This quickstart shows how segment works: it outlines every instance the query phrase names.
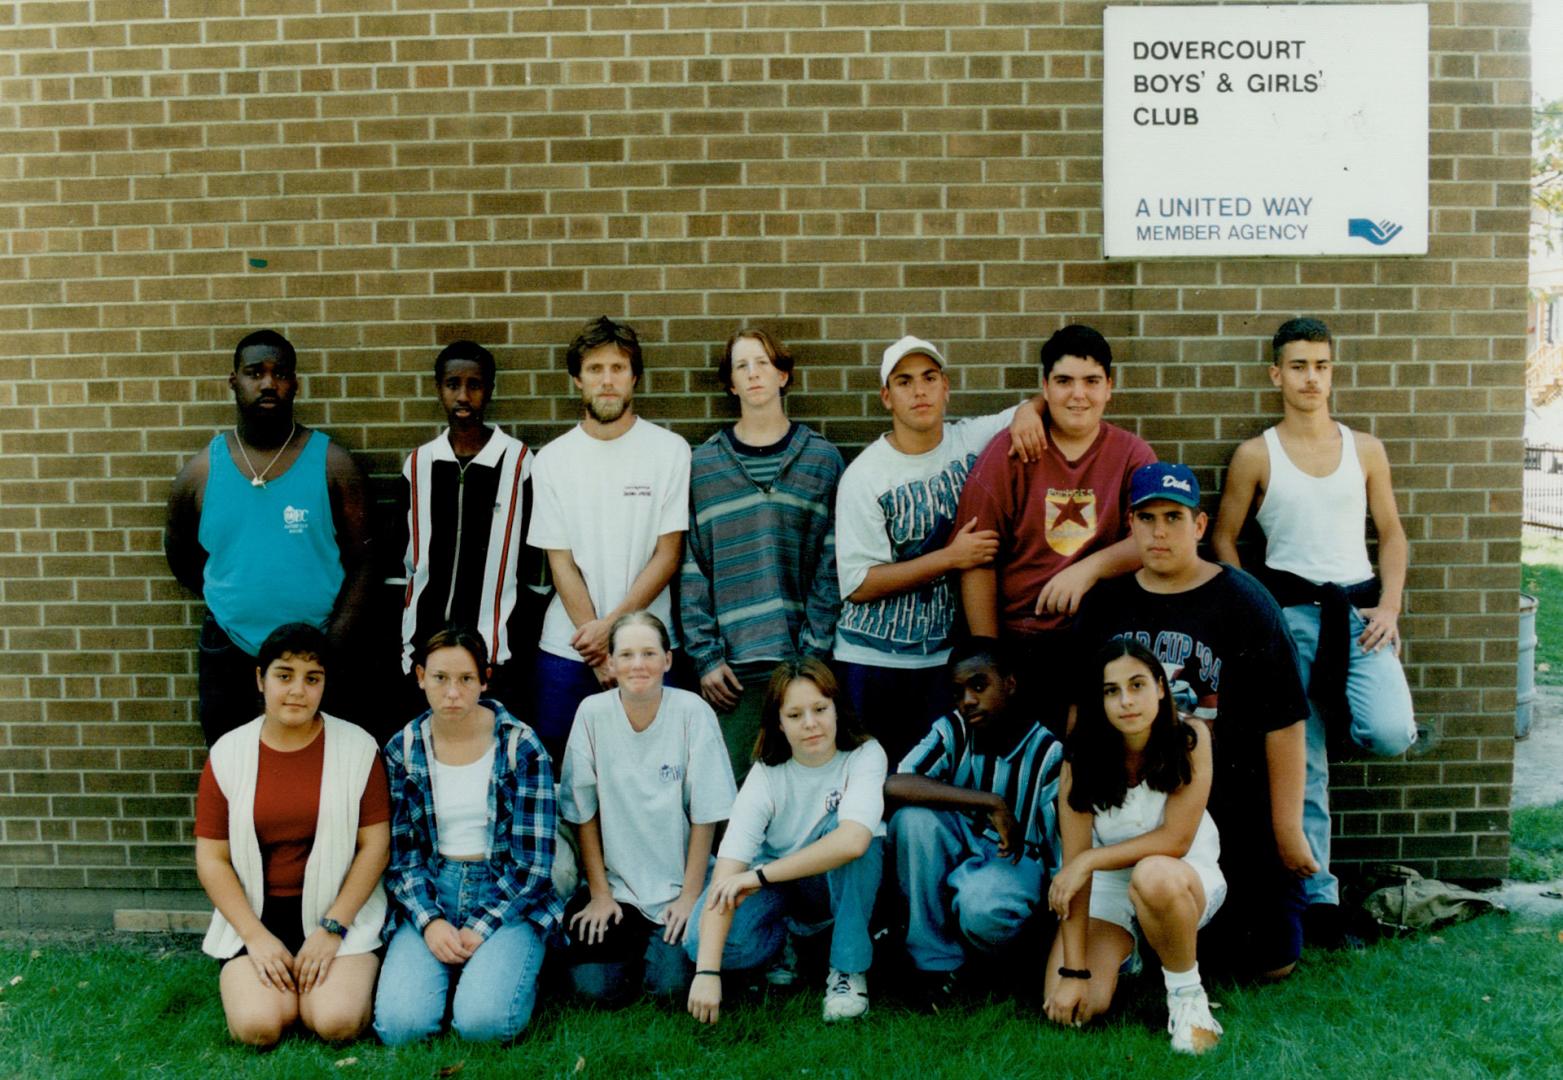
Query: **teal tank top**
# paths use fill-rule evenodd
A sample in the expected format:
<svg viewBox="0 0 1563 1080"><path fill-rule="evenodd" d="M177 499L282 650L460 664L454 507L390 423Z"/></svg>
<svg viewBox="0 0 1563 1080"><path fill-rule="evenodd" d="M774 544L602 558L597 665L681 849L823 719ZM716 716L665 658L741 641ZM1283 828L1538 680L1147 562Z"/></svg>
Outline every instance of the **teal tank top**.
<svg viewBox="0 0 1563 1080"><path fill-rule="evenodd" d="M199 543L209 556L204 569L204 600L217 623L241 649L254 656L269 633L284 623L305 622L322 627L334 606L345 577L337 543L326 476L327 436L312 431L299 457L286 472L257 488L236 468L221 432L209 443L209 467L198 534Z"/></svg>

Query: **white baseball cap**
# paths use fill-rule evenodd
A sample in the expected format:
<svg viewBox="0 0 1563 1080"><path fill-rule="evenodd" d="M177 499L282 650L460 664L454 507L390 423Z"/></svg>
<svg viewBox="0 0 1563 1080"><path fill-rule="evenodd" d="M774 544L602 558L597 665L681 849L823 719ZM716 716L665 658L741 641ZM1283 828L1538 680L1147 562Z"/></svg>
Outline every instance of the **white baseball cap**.
<svg viewBox="0 0 1563 1080"><path fill-rule="evenodd" d="M946 367L946 361L936 347L929 342L908 334L887 347L883 352L880 370L882 386L888 385L888 380L897 363L906 356L912 354L926 355L937 363L941 370Z"/></svg>

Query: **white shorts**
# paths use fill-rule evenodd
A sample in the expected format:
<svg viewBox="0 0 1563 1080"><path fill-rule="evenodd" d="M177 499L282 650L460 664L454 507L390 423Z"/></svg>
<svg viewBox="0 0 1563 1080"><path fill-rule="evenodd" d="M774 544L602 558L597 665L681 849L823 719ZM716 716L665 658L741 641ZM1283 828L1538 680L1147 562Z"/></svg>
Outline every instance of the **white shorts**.
<svg viewBox="0 0 1563 1080"><path fill-rule="evenodd" d="M1135 944L1121 971L1126 974L1136 974L1140 971L1139 949L1142 937L1129 891L1129 882L1133 871L1133 867L1093 872L1088 916L1120 927L1130 934ZM1203 861L1194 861L1184 858L1183 862L1195 870L1201 882L1205 897L1205 906L1198 923L1200 929L1207 924L1220 907L1226 896L1227 884L1218 865L1204 865Z"/></svg>

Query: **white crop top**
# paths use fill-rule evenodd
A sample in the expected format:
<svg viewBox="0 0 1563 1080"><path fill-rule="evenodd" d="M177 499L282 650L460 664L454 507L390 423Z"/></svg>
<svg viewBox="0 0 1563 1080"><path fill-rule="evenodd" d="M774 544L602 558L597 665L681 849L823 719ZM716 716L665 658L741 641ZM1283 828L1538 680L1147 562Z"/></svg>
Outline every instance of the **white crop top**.
<svg viewBox="0 0 1563 1080"><path fill-rule="evenodd" d="M1343 440L1339 466L1326 477L1315 477L1301 471L1287 455L1273 427L1263 432L1270 463L1269 483L1256 517L1267 539L1266 566L1291 573L1317 584L1353 585L1374 577L1365 542L1367 507L1365 479L1350 428L1337 423Z"/></svg>
<svg viewBox="0 0 1563 1080"><path fill-rule="evenodd" d="M456 766L443 764L431 754L430 769L436 820L437 847L441 857L452 858L489 855L491 839L488 822L489 798L496 746L491 744L482 756L471 764Z"/></svg>

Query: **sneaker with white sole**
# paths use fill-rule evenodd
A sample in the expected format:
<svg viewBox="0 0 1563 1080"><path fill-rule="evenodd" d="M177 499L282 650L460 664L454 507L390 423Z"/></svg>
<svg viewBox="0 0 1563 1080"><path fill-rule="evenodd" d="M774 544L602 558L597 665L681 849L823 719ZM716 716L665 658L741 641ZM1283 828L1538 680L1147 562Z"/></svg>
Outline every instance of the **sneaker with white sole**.
<svg viewBox="0 0 1563 1080"><path fill-rule="evenodd" d="M783 947L776 959L765 971L765 980L768 985L775 987L790 987L796 982L798 961L792 937L790 933L785 938Z"/></svg>
<svg viewBox="0 0 1563 1080"><path fill-rule="evenodd" d="M1224 1030L1212 1015L1209 999L1202 985L1194 985L1168 994L1169 1019L1168 1026L1173 1049L1180 1052L1198 1055L1216 1047Z"/></svg>
<svg viewBox="0 0 1563 1080"><path fill-rule="evenodd" d="M823 1008L823 1017L826 1022L856 1018L866 1013L869 1007L865 973L844 973L832 968L827 979Z"/></svg>

